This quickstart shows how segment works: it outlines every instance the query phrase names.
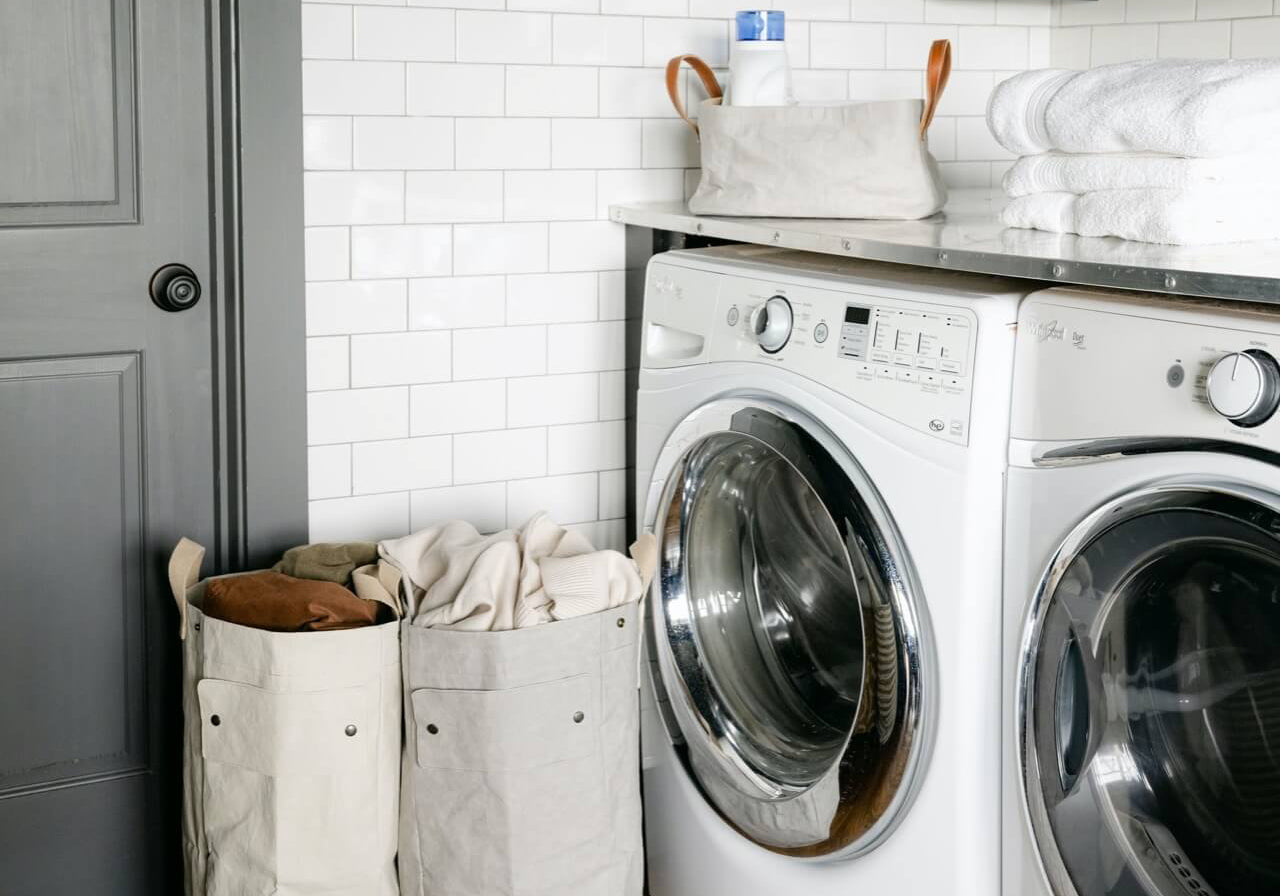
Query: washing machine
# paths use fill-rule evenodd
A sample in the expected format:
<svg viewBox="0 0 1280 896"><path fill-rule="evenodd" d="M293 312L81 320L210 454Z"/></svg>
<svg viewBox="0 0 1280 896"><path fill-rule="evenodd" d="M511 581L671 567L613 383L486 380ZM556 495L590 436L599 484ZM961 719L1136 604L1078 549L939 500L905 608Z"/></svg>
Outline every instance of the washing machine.
<svg viewBox="0 0 1280 896"><path fill-rule="evenodd" d="M1009 896L1258 896L1280 894L1280 415L1280 314L1273 308L1056 289L1029 297L1020 311L1012 408L1006 554L1004 893Z"/></svg>
<svg viewBox="0 0 1280 896"><path fill-rule="evenodd" d="M643 778L649 892L655 896L830 896L880 892L911 896L998 893L1000 534L1017 286L984 276L926 271L755 246L661 253L648 264L637 411L638 522L658 535L659 567L647 605L642 708Z"/></svg>

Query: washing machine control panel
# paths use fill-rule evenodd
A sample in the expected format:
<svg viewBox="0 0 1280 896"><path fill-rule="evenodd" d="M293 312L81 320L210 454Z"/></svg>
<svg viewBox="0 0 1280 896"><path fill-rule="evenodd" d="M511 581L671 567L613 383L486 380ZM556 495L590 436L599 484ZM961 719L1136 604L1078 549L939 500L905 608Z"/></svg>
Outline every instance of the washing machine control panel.
<svg viewBox="0 0 1280 896"><path fill-rule="evenodd" d="M748 360L775 364L825 384L859 402L931 436L961 444L968 444L973 357L977 325L976 317L969 309L874 294L870 285L861 292L820 288L799 283L720 275L715 322L707 348L707 361Z"/></svg>

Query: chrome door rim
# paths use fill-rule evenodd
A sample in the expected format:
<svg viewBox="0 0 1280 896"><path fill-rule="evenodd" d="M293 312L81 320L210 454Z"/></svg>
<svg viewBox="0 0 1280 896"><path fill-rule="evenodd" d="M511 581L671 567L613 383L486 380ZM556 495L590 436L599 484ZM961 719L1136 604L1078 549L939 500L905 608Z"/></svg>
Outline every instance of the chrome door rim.
<svg viewBox="0 0 1280 896"><path fill-rule="evenodd" d="M1102 504L1083 518L1056 549L1036 587L1024 618L1019 647L1014 719L1020 768L1021 804L1032 835L1032 846L1055 896L1081 896L1062 856L1045 802L1041 773L1041 758L1031 720L1035 711L1034 692L1043 626L1052 606L1057 589L1070 565L1092 542L1116 526L1161 507L1163 501L1178 493L1199 493L1252 502L1280 515L1280 497L1246 483L1189 477L1176 477L1129 491ZM1166 892L1153 881L1146 863L1137 859L1127 838L1116 837L1116 845L1127 854L1131 869L1158 892ZM1114 830L1120 824L1109 801L1101 801L1107 823ZM1090 622L1093 628L1107 618L1108 610L1100 609Z"/></svg>
<svg viewBox="0 0 1280 896"><path fill-rule="evenodd" d="M829 852L814 855L780 849L742 833L762 847L808 861L847 859L865 854L883 842L901 822L919 790L933 746L936 723L936 663L927 609L914 569L896 526L876 488L847 449L818 422L772 398L740 394L708 402L680 422L666 442L671 444L690 419L723 406L727 415L754 407L795 426L819 444L843 472L875 525L878 551L877 567L892 584L890 601L899 633L898 646L908 665L906 706L901 726L911 734L909 750L897 788L887 806L858 838ZM690 453L717 432L745 433L722 428L698 434L669 468L658 473L667 477L654 523L660 546L659 573L653 584L655 591L649 629L657 663L653 681L660 694L670 700L676 715L692 720L704 745L709 745L721 769L754 789L762 800L782 800L794 795L751 770L726 743L713 715L700 708L709 694L694 694L665 633L670 584L681 588L679 599L688 599L682 581L674 582L671 573L673 563L678 564L683 553L672 558L665 533L676 493L683 483L676 472L683 469ZM690 741L690 732L676 719L677 729L668 731L674 740ZM704 669L694 679L705 683L710 678ZM666 711L663 719L669 726L672 721Z"/></svg>

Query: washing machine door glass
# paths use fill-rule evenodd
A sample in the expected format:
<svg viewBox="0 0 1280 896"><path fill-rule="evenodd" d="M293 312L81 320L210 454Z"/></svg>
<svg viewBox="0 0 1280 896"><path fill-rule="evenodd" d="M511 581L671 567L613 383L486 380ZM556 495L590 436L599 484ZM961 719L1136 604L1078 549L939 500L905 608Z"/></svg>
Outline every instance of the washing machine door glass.
<svg viewBox="0 0 1280 896"><path fill-rule="evenodd" d="M913 774L924 742L921 726L920 621L906 555L878 496L849 457L839 458L815 436L816 426L758 403L736 409L727 428L703 435L686 450L669 475L659 511L661 566L651 630L674 736L683 743L684 762L708 801L741 833L774 850L809 856L851 855L871 848L888 834L914 789Z"/></svg>
<svg viewBox="0 0 1280 896"><path fill-rule="evenodd" d="M1050 569L1030 618L1022 678L1022 741L1028 805L1046 869L1059 896L1274 896L1280 892L1280 504L1274 496L1237 486L1175 486L1149 489L1101 508L1069 540Z"/></svg>

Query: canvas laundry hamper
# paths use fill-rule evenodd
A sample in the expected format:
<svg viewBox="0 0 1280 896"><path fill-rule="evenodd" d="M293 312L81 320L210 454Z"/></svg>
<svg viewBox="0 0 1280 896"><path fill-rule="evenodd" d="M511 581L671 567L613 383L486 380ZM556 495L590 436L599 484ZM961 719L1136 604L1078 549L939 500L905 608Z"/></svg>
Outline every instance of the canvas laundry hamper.
<svg viewBox="0 0 1280 896"><path fill-rule="evenodd" d="M401 735L399 621L338 631L272 632L209 618L201 610L206 581L197 581L204 549L184 538L171 555L168 578L180 611L183 646L184 771L183 828L187 896L393 896L398 893L395 865ZM370 566L357 590L362 598L377 596L398 612L398 580L379 584Z"/></svg>
<svg viewBox="0 0 1280 896"><path fill-rule="evenodd" d="M928 130L949 77L951 62L950 41L934 41L927 64L925 99L777 106L735 106L722 104L722 90L711 68L697 56L676 56L666 65L666 89L675 109L700 138L701 179L688 204L694 214L763 217L917 219L934 214L944 206L947 194L938 166L927 146ZM680 96L679 70L686 62L699 77L709 98L700 104L696 123L687 113Z"/></svg>
<svg viewBox="0 0 1280 896"><path fill-rule="evenodd" d="M606 611L512 631L466 632L403 624L406 730L400 836L400 885L405 896L639 896L644 883L639 781L638 602Z"/></svg>

